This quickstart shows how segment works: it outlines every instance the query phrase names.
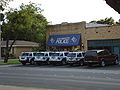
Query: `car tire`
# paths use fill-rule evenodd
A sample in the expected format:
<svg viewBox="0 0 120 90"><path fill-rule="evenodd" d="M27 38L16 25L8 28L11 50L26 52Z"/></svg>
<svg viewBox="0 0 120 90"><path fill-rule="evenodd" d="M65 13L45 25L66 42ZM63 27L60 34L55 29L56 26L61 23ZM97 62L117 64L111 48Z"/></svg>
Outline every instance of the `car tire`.
<svg viewBox="0 0 120 90"><path fill-rule="evenodd" d="M64 60L62 60L61 64L64 65L66 64L66 61Z"/></svg>
<svg viewBox="0 0 120 90"><path fill-rule="evenodd" d="M30 63L32 65L36 64L35 63L34 60L31 60Z"/></svg>
<svg viewBox="0 0 120 90"><path fill-rule="evenodd" d="M105 67L106 66L105 61L101 61L100 66Z"/></svg>
<svg viewBox="0 0 120 90"><path fill-rule="evenodd" d="M22 65L26 65L26 63L24 62L22 62Z"/></svg>
<svg viewBox="0 0 120 90"><path fill-rule="evenodd" d="M81 59L79 65L82 66L84 66L84 61L82 60Z"/></svg>
<svg viewBox="0 0 120 90"><path fill-rule="evenodd" d="M50 65L50 63L48 59L46 62L47 65Z"/></svg>
<svg viewBox="0 0 120 90"><path fill-rule="evenodd" d="M116 59L114 63L116 65L120 64L119 63L118 59Z"/></svg>

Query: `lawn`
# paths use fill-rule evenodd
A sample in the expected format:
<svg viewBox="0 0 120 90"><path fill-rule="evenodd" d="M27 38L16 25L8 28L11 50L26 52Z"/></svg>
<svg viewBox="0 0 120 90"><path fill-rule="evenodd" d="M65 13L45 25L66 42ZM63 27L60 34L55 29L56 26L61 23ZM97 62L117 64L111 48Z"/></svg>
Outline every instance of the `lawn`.
<svg viewBox="0 0 120 90"><path fill-rule="evenodd" d="M16 64L20 64L19 60L17 59L9 59L7 63L4 63L4 60L0 60L0 65L5 65Z"/></svg>

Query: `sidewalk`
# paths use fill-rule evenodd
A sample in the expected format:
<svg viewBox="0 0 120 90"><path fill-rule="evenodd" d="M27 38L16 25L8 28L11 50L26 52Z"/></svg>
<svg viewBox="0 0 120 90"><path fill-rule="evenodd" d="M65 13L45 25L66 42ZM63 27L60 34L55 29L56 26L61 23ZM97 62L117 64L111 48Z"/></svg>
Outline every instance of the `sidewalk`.
<svg viewBox="0 0 120 90"><path fill-rule="evenodd" d="M53 90L53 89L43 89L43 88L29 88L30 87L6 86L6 85L0 85L0 90ZM54 90L55 90L55 89Z"/></svg>

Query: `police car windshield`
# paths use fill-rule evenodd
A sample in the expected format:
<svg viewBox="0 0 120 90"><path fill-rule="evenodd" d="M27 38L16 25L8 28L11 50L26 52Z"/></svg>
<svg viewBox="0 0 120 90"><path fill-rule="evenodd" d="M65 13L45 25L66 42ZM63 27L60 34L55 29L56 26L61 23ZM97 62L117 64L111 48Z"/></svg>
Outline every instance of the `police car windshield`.
<svg viewBox="0 0 120 90"><path fill-rule="evenodd" d="M69 52L68 57L75 57L77 55L74 53L70 53Z"/></svg>
<svg viewBox="0 0 120 90"><path fill-rule="evenodd" d="M51 53L48 55L53 56L59 56L61 54L57 53Z"/></svg>
<svg viewBox="0 0 120 90"><path fill-rule="evenodd" d="M29 56L29 53L22 53L21 57L22 56Z"/></svg>
<svg viewBox="0 0 120 90"><path fill-rule="evenodd" d="M37 53L37 56L44 56L44 53Z"/></svg>

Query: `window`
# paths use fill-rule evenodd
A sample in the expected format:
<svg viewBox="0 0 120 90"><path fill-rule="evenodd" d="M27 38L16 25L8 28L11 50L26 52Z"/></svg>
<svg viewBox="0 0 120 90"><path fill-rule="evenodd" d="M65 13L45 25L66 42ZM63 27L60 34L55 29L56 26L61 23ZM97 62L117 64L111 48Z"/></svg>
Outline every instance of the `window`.
<svg viewBox="0 0 120 90"><path fill-rule="evenodd" d="M97 52L95 51L87 51L85 54L85 56L97 56Z"/></svg>
<svg viewBox="0 0 120 90"><path fill-rule="evenodd" d="M63 53L61 53L60 56L63 56Z"/></svg>
<svg viewBox="0 0 120 90"><path fill-rule="evenodd" d="M34 56L37 56L37 53L33 53Z"/></svg>
<svg viewBox="0 0 120 90"><path fill-rule="evenodd" d="M106 55L104 53L104 52L105 51L102 51L97 54L100 56Z"/></svg>
<svg viewBox="0 0 120 90"><path fill-rule="evenodd" d="M46 56L48 56L47 52L45 55Z"/></svg>
<svg viewBox="0 0 120 90"><path fill-rule="evenodd" d="M68 53L64 53L66 57L68 54Z"/></svg>
<svg viewBox="0 0 120 90"><path fill-rule="evenodd" d="M21 57L22 56L28 56L30 54L28 53L22 53Z"/></svg>
<svg viewBox="0 0 120 90"><path fill-rule="evenodd" d="M81 57L82 56L80 52L77 56L77 57Z"/></svg>
<svg viewBox="0 0 120 90"><path fill-rule="evenodd" d="M106 49L104 52L104 55L110 55L110 54Z"/></svg>
<svg viewBox="0 0 120 90"><path fill-rule="evenodd" d="M32 56L32 53L30 53L29 56Z"/></svg>

